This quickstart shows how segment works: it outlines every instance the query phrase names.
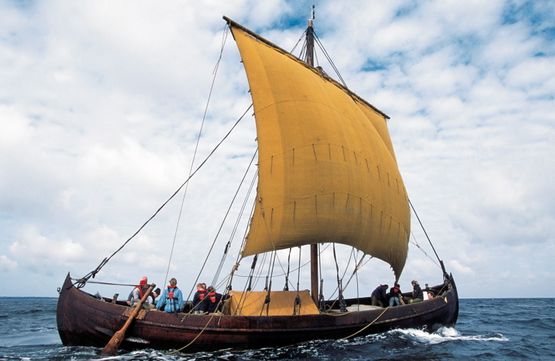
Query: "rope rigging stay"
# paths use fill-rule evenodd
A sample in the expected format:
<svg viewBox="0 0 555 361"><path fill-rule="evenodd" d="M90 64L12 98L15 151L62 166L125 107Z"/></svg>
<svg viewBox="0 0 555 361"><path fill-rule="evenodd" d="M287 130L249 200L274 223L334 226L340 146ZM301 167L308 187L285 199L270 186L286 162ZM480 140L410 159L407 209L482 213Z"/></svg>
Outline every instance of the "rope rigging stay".
<svg viewBox="0 0 555 361"><path fill-rule="evenodd" d="M137 235L142 231L151 220L155 218L158 214L181 190L197 173L213 155L216 151L232 132L252 107L252 103L236 121L231 128L216 145L206 157L184 182L180 185L174 193L165 201L162 204L127 240L108 257L104 258L96 268L78 280L74 285L78 288L83 288L90 278L94 278L99 271Z"/></svg>

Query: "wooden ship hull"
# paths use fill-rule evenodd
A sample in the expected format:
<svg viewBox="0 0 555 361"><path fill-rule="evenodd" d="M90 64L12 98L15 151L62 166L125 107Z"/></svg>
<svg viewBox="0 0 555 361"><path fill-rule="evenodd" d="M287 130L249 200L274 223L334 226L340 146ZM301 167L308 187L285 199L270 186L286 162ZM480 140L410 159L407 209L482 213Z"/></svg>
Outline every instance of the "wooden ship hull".
<svg viewBox="0 0 555 361"><path fill-rule="evenodd" d="M443 285L436 286L433 290L442 290L438 297L421 302L393 307L368 310L341 312L334 309L315 315L293 316L236 316L217 313L204 315L183 313L172 314L154 310L142 312L134 321L123 342L122 347L127 350L144 348L167 349L180 349L187 345L185 352L216 350L226 348L238 349L285 345L318 339L337 339L378 333L397 328L417 328L432 331L444 326L454 326L458 316L458 297L454 279L450 276ZM113 303L108 299L99 299L74 287L69 273L60 292L57 308L57 326L62 343L67 346L79 345L101 347L105 346L112 336L127 320L131 307L121 303ZM370 304L370 298L347 299L347 305L360 304Z"/></svg>

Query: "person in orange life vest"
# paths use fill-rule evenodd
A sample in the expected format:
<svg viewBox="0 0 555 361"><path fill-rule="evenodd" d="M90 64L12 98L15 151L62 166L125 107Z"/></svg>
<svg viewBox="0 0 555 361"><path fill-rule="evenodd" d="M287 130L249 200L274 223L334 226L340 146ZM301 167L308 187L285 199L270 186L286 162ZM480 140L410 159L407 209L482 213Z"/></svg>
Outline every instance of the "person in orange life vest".
<svg viewBox="0 0 555 361"><path fill-rule="evenodd" d="M156 305L156 308L160 310L164 309L164 311L170 313L177 312L181 311L184 302L183 295L181 291L177 286L177 281L175 278L171 278L170 283L163 291L161 296Z"/></svg>
<svg viewBox="0 0 555 361"><path fill-rule="evenodd" d="M149 285L147 276L143 276L140 280L139 285L135 286L135 287L131 292L128 297L127 302L128 305L132 306L142 298L144 294L148 289ZM154 291L148 296L152 299L152 303L154 303L156 298L158 294ZM148 304L148 299L147 302Z"/></svg>
<svg viewBox="0 0 555 361"><path fill-rule="evenodd" d="M208 304L206 300L207 291L206 289L206 285L203 283L199 283L196 285L197 289L197 290L194 295L193 300L193 311L201 313L207 312L208 308Z"/></svg>
<svg viewBox="0 0 555 361"><path fill-rule="evenodd" d="M207 290L207 294L206 296L208 300L207 305L208 303L208 312L211 313L215 312L219 306L222 295L216 292L213 286L209 286Z"/></svg>

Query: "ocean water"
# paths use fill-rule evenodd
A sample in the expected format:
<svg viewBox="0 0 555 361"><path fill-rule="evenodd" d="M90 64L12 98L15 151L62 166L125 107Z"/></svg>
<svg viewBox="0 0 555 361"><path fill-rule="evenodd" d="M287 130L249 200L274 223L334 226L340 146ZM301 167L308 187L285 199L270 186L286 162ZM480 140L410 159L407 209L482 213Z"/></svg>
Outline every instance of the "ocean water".
<svg viewBox="0 0 555 361"><path fill-rule="evenodd" d="M122 351L116 356L103 358L99 355L100 349L92 347L64 347L59 338L56 327L56 298L0 298L0 360L215 360L400 360L404 359L423 360L555 360L555 299L461 299L459 320L455 328L444 328L432 334L415 329L393 331L344 341L322 340L284 347L237 351L227 350L212 352L185 354L174 354L168 351L147 350L128 352Z"/></svg>

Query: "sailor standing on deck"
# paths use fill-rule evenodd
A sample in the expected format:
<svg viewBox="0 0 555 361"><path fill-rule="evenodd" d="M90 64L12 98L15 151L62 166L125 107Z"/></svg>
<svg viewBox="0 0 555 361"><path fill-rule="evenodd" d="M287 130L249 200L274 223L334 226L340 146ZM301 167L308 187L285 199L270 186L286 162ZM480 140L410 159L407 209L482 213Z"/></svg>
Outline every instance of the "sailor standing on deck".
<svg viewBox="0 0 555 361"><path fill-rule="evenodd" d="M183 299L183 295L181 291L177 286L177 280L174 278L172 278L169 285L165 288L160 298L157 303L156 308L160 310L164 309L164 311L169 313L178 312L182 310L184 300Z"/></svg>

